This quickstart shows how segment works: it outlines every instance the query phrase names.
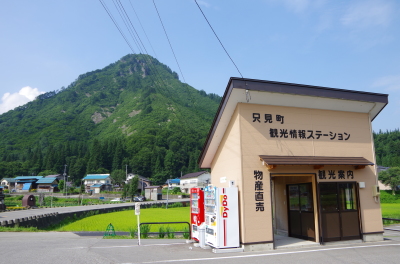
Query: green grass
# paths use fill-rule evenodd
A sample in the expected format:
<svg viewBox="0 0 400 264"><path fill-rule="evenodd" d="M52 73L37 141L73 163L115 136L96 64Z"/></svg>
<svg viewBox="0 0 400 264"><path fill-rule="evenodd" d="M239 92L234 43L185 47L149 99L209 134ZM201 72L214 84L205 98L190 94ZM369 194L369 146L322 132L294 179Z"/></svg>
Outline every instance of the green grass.
<svg viewBox="0 0 400 264"><path fill-rule="evenodd" d="M115 231L122 231L129 232L133 227L137 226L137 217L132 209L125 211L103 214L91 216L57 228L51 230L56 231L105 231L107 227L111 222L114 227ZM141 210L140 219L140 223L147 222L190 222L190 207L177 207L168 209L160 208L150 208ZM171 224L170 227L177 231L181 230L183 231L187 224ZM160 225L151 225L150 232L158 232Z"/></svg>
<svg viewBox="0 0 400 264"><path fill-rule="evenodd" d="M396 203L382 203L381 205L382 213L382 217L385 218L389 218L400 219L400 204Z"/></svg>

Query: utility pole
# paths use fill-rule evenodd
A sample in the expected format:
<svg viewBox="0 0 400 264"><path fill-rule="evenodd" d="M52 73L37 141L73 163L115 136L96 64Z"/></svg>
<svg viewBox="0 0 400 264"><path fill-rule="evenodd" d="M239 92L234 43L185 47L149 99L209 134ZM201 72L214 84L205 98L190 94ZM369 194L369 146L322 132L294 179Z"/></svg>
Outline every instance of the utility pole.
<svg viewBox="0 0 400 264"><path fill-rule="evenodd" d="M66 191L66 185L67 187L66 180L66 175L67 177L66 173L66 169L67 165L65 163L64 168L64 174L63 172L64 180L64 191ZM64 201L64 207L65 205L65 199Z"/></svg>
<svg viewBox="0 0 400 264"><path fill-rule="evenodd" d="M125 167L126 165L126 182L127 180L127 176L128 178L127 171L127 167L128 165L126 163Z"/></svg>

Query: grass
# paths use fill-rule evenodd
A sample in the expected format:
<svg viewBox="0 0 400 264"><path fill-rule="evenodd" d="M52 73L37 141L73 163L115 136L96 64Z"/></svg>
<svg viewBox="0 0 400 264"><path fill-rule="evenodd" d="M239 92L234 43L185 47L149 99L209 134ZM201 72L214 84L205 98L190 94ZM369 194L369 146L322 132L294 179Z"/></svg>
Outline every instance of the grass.
<svg viewBox="0 0 400 264"><path fill-rule="evenodd" d="M137 226L137 217L132 210L96 215L85 218L51 230L54 231L105 231L107 227L111 222L114 227L115 231L121 231L128 232ZM140 223L147 222L190 222L190 207L177 207L168 209L160 208L150 208L141 210L140 219ZM188 224L174 224L169 225L176 230L183 230ZM149 232L158 232L161 225L150 225L150 229Z"/></svg>

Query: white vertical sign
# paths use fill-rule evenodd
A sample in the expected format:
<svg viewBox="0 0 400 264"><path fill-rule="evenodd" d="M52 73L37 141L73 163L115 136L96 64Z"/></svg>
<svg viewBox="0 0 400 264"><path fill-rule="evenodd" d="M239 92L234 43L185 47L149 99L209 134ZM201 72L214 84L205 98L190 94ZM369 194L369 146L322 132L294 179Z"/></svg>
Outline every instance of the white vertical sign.
<svg viewBox="0 0 400 264"><path fill-rule="evenodd" d="M140 245L140 203L138 202L136 203L135 204L135 215L137 216L137 220L138 234L138 245Z"/></svg>

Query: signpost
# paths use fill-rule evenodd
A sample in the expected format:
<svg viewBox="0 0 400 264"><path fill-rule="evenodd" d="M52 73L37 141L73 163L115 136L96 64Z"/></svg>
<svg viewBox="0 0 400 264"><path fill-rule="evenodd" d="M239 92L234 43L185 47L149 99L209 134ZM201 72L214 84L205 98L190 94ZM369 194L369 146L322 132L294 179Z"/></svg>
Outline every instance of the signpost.
<svg viewBox="0 0 400 264"><path fill-rule="evenodd" d="M135 204L135 214L137 217L138 235L138 245L140 245L140 203L138 202L136 203Z"/></svg>

